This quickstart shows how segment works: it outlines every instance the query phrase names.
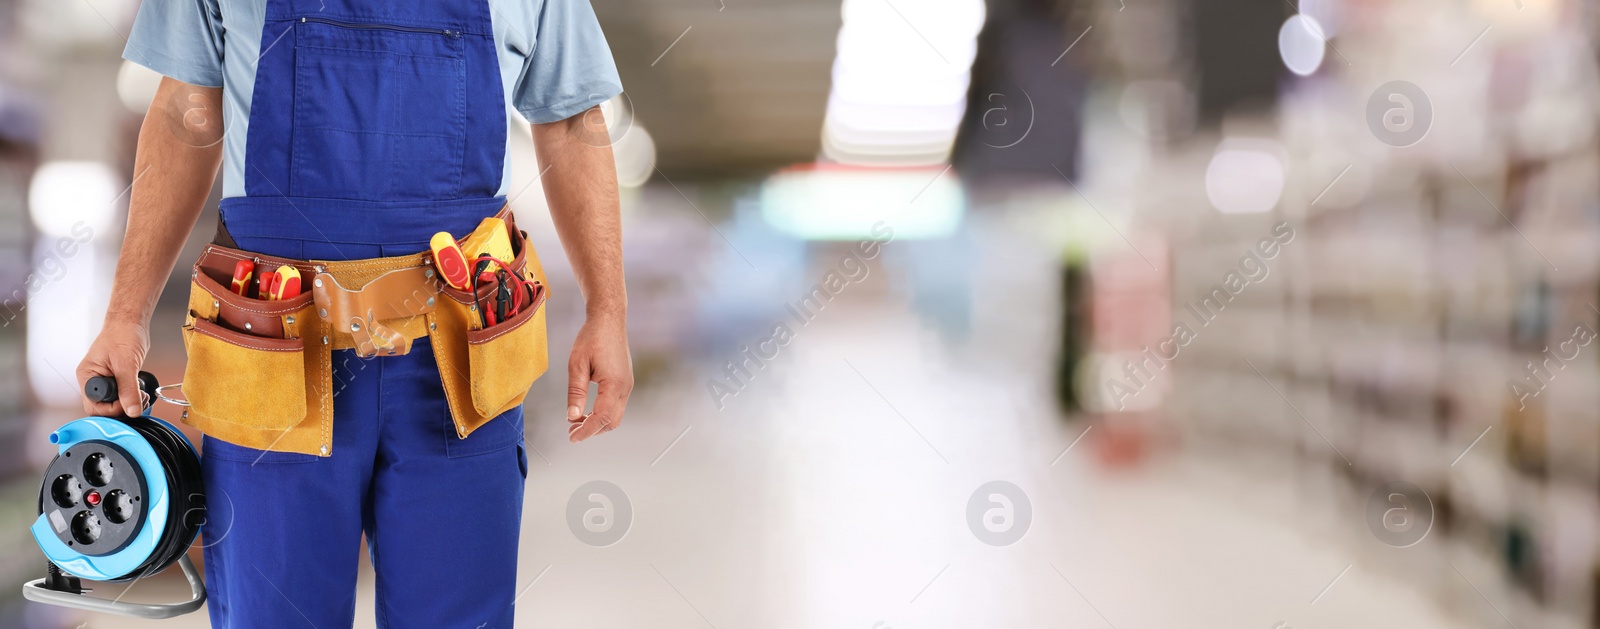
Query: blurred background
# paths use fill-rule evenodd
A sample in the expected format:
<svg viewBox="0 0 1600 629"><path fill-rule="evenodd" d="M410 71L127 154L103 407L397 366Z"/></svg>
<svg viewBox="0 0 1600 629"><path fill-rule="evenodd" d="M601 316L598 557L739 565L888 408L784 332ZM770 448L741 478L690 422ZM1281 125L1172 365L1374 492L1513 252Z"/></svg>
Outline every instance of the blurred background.
<svg viewBox="0 0 1600 629"><path fill-rule="evenodd" d="M1556 627L1600 627L1600 345L1594 344L1600 281L1600 85L1596 3L1579 0L788 0L595 0L628 92L606 105L621 180L636 387L623 429L575 447L565 442L562 364L583 312L541 194L528 128L513 115L513 205L551 272L551 370L527 402L530 470L520 552L518 627L910 628L929 627ZM205 627L204 613L158 623L85 615L21 601L20 583L43 575L44 560L28 535L53 428L80 415L73 371L101 322L122 234L136 134L158 77L120 59L135 0L0 0L0 364L0 627ZM185 271L174 274L154 323L150 368L166 383L181 380ZM184 587L174 572L98 592L138 600L178 599ZM180 264L187 265L214 229L215 197ZM373 626L371 570L363 572L357 626ZM596 508L607 516L601 528L580 524Z"/></svg>

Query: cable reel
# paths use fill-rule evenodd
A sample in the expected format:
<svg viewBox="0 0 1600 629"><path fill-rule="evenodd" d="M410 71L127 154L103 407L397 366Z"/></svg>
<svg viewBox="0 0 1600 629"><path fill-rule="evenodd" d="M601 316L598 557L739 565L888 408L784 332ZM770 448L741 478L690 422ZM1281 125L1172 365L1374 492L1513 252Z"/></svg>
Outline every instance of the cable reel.
<svg viewBox="0 0 1600 629"><path fill-rule="evenodd" d="M171 424L151 416L149 410L162 388L151 373L138 373L145 414L135 418L86 417L67 423L48 436L59 451L47 468L39 493L39 516L30 529L49 562L47 577L25 583L23 593L28 600L79 609L145 618L166 618L193 612L206 602L204 585L186 553L204 523L206 509L199 456L192 443ZM127 582L153 575L176 564L183 570L192 591L191 601L168 604L145 604L87 596L80 580ZM118 397L114 379L97 375L85 384L85 395L92 401L114 402Z"/></svg>

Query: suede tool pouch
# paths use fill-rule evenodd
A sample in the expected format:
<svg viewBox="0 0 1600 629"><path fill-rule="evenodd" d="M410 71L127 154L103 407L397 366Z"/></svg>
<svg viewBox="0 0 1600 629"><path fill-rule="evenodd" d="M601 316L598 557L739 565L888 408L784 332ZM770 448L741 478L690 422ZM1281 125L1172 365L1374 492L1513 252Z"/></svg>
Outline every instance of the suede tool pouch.
<svg viewBox="0 0 1600 629"><path fill-rule="evenodd" d="M230 280L233 263L240 259L256 260L257 268L272 268L291 263L309 277L315 268L302 262L267 258L213 245L204 250L193 272L188 316L183 331L187 354L183 391L190 405L182 419L208 435L246 447L316 453L324 444L314 430L304 438L285 438L285 432L308 421L322 420L322 409L312 409L309 402L322 396L308 395L308 387L321 381L324 347L310 292L281 301L254 299L233 293L224 283Z"/></svg>
<svg viewBox="0 0 1600 629"><path fill-rule="evenodd" d="M484 328L477 312L473 293L448 287L443 287L439 308L429 315L429 332L458 435L463 438L490 420L522 403L533 383L547 370L548 362L545 304L549 290L535 252L522 232L513 244L518 253L510 263L511 271L538 282L533 303L505 322ZM489 303L490 286L482 286L477 295L483 303Z"/></svg>
<svg viewBox="0 0 1600 629"><path fill-rule="evenodd" d="M532 305L504 322L490 327L466 332L474 408L479 414L491 418L521 404L534 381L544 373L549 365L544 308L545 290L544 284L537 284Z"/></svg>
<svg viewBox="0 0 1600 629"><path fill-rule="evenodd" d="M300 339L276 339L252 336L231 330L209 320L197 318L183 330L188 356L184 379L184 391L192 413L217 420L259 429L283 430L298 424L306 415L303 357L304 345Z"/></svg>

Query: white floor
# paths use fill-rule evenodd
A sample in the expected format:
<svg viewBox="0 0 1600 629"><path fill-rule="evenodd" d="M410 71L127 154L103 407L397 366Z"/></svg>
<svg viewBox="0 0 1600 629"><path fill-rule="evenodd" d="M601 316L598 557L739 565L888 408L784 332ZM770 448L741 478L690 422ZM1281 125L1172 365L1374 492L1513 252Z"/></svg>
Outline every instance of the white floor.
<svg viewBox="0 0 1600 629"><path fill-rule="evenodd" d="M1358 557L1326 541L1228 503L1222 492L1184 482L1169 471L1114 480L1070 458L1024 483L1037 509L1031 531L1016 545L997 549L976 542L963 521L966 486L940 489L940 472L921 475L889 470L869 456L818 475L798 464L806 455L797 453L788 467L792 491L759 490L734 474L717 481L692 471L666 469L614 476L635 501L635 527L620 544L599 550L577 542L560 519L564 493L589 476L554 473L530 483L530 508L525 518L517 627L804 627L1020 627L1207 628L1486 627L1497 618L1450 616L1418 589L1357 564L1340 576ZM207 626L199 614L184 620L152 622L90 617L87 627L178 628ZM129 598L150 599L176 595L178 584L164 578L160 584L140 585ZM357 626L372 627L370 575L362 583Z"/></svg>

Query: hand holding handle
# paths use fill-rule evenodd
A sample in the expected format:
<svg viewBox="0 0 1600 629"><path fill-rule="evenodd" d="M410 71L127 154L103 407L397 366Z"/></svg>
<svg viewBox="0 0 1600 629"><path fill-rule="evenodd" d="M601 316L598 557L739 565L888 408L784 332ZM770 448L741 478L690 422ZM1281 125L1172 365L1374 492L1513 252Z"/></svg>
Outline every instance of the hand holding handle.
<svg viewBox="0 0 1600 629"><path fill-rule="evenodd" d="M91 402L108 403L116 402L119 396L115 379L110 376L94 376L85 381L84 394ZM156 389L159 385L155 376L148 371L139 371L138 376L140 388L143 393L144 407L147 410L156 398Z"/></svg>

